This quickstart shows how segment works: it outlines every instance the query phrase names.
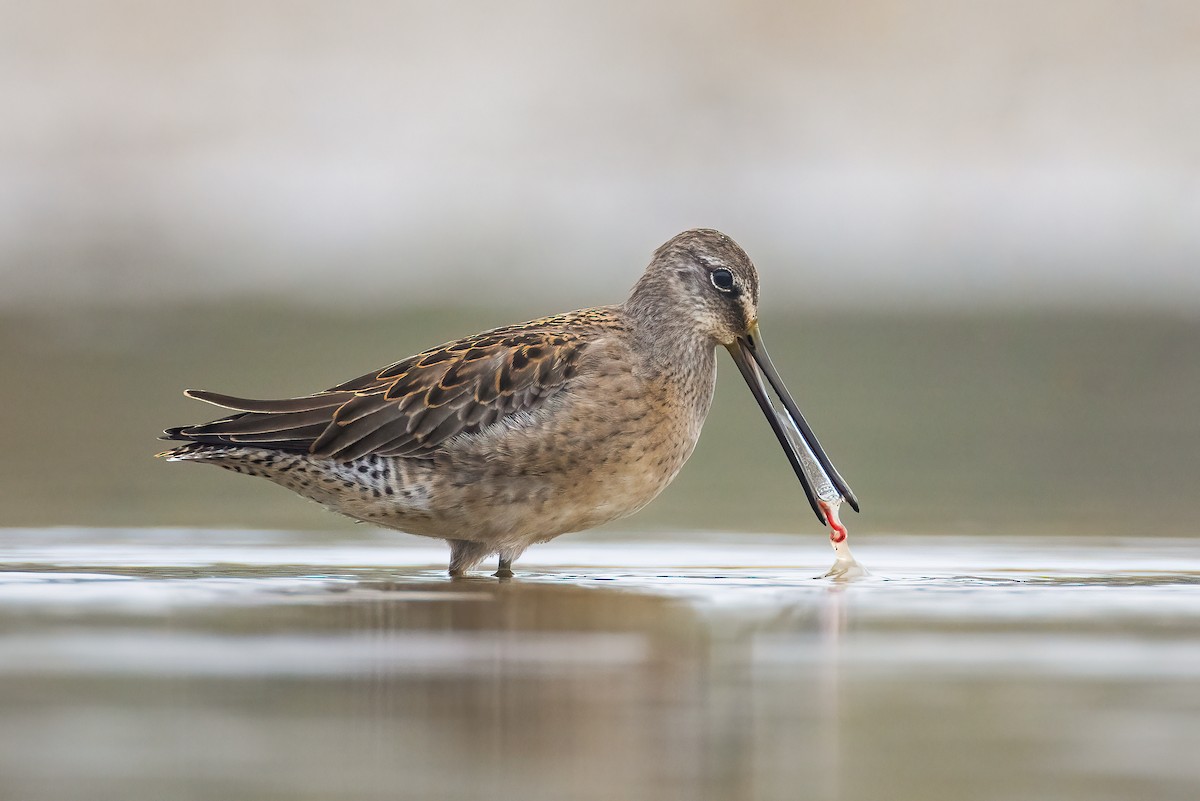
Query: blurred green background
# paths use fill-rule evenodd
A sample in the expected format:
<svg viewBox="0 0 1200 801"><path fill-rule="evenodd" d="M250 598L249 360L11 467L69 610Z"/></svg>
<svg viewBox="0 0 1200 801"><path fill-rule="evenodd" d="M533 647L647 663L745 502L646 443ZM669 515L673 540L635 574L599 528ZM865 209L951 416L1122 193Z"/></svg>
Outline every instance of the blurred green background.
<svg viewBox="0 0 1200 801"><path fill-rule="evenodd" d="M862 499L864 513L846 520L856 531L1018 534L1193 534L1198 509L1200 322L1179 316L1118 314L829 312L790 308L766 299L763 332L791 389L833 458ZM357 314L241 300L221 305L7 315L0 330L5 357L0 380L7 458L0 462L0 522L6 525L162 525L333 529L353 524L266 482L206 467L153 460L160 428L214 417L218 410L180 395L183 387L203 387L247 396L282 397L321 389L448 338L552 310L535 306L469 309L426 306ZM810 532L817 526L783 454L731 362L720 352L720 382L714 407L697 451L677 481L650 507L615 527Z"/></svg>
<svg viewBox="0 0 1200 801"><path fill-rule="evenodd" d="M657 244L688 226L720 227L744 245L764 277L763 330L803 410L865 505L854 531L1193 534L1200 505L1200 269L1200 12L1194 4L939 2L790 3L778 0L561 5L527 0L503 4L180 2L56 0L3 6L0 82L6 118L0 129L0 525L167 525L331 528L348 524L263 482L153 459L155 431L215 412L179 395L188 385L258 397L312 392L452 337L569 308L620 301ZM810 530L815 524L771 435L723 354L722 387L694 460L661 500L620 527Z"/></svg>

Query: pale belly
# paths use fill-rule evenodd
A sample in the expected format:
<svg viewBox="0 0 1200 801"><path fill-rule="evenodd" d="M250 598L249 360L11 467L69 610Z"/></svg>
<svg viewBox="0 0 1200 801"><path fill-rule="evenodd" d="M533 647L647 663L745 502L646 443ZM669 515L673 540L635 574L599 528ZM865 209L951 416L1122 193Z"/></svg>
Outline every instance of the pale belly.
<svg viewBox="0 0 1200 801"><path fill-rule="evenodd" d="M383 475L377 485L357 472L358 464L320 463L321 479L309 482L301 472L271 474L248 469L243 472L261 475L327 507L361 521L423 536L485 542L497 548L521 549L565 533L590 528L635 513L658 496L676 476L695 446L694 438L656 447L641 426L611 435L589 447L585 455L566 458L565 450L547 460L460 463L448 471L444 462L434 466L403 459L387 459L375 465Z"/></svg>

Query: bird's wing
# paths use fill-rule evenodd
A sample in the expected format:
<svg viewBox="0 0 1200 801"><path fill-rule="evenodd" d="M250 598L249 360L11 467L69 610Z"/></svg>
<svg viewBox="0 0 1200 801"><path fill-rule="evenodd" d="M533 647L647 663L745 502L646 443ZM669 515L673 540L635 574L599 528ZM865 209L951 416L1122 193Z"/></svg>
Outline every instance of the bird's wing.
<svg viewBox="0 0 1200 801"><path fill-rule="evenodd" d="M347 461L367 455L397 456L426 454L456 435L478 432L512 414L533 410L567 388L590 337L568 324L566 316L487 332L440 346L312 396L278 400L251 400L191 389L187 395L240 413L205 424L168 429L163 438L207 443L255 445Z"/></svg>

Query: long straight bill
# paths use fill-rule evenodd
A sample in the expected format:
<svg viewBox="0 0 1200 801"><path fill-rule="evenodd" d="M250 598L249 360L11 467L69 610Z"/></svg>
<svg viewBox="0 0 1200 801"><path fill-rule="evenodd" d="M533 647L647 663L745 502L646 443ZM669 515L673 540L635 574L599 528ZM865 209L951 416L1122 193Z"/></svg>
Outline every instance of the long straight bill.
<svg viewBox="0 0 1200 801"><path fill-rule="evenodd" d="M860 511L857 499L845 481L834 467L780 378L763 344L756 324L745 335L727 347L786 454L819 521L824 525L826 518L819 501L833 502L839 494L856 511ZM762 380L764 375L785 409L780 413L774 406Z"/></svg>

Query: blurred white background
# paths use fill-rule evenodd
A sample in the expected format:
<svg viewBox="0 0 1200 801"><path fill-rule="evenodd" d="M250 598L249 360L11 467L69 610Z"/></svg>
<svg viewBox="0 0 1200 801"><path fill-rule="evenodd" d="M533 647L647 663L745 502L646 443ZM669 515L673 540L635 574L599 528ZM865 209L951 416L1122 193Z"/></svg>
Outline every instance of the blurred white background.
<svg viewBox="0 0 1200 801"><path fill-rule="evenodd" d="M808 304L924 307L1014 305L1199 309L1200 300L1200 3L1093 0L952 2L877 0L853 3L713 0L686 2L351 2L12 0L1 4L0 43L0 304L130 304L163 298L216 299L236 294L325 303L396 305L466 293L484 299L537 297L548 308L620 300L655 246L682 228L703 225L725 229L754 256L773 295Z"/></svg>

